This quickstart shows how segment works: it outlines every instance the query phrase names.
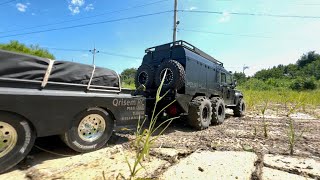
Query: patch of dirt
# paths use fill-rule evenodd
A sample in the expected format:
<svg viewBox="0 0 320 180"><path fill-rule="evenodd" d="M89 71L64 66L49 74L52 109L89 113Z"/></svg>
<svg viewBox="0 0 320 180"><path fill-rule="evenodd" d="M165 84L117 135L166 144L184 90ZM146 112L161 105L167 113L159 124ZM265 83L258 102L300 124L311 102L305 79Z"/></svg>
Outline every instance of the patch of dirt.
<svg viewBox="0 0 320 180"><path fill-rule="evenodd" d="M153 149L149 158L147 158L143 164L148 171L142 169L139 173L139 177L157 178L170 167L173 166L192 153L199 151L244 151L255 152L258 156L258 161L255 162L256 170L252 175L252 179L261 179L263 166L263 154L288 155L289 151L289 139L288 135L289 125L289 120L282 111L268 110L265 116L266 127L268 138L264 137L264 125L262 115L256 112L249 112L248 115L242 118L235 118L230 111L224 123L216 126L211 126L207 129L202 131L196 131L187 125L186 121L180 120L175 120L169 128L156 141L153 145ZM134 130L124 129L113 134L111 139L106 147L98 151L85 154L80 154L73 151L67 147L56 137L39 138L35 145L58 154L54 154L34 148L28 158L26 159L10 172L0 175L0 179L51 179L55 178L60 179L124 179L129 178L130 172L125 157L127 157L129 162L133 163L134 155L131 145L134 139ZM297 136L304 132L301 137L296 143L294 150L295 157L307 157L320 161L320 150L320 121L315 115L304 113L298 113L294 116L295 127Z"/></svg>
<svg viewBox="0 0 320 180"><path fill-rule="evenodd" d="M280 154L287 155L289 152L289 136L288 138L289 123L288 118L284 116L276 118L265 119L268 138L264 138L264 125L262 116L257 118L251 115L241 118L232 117L230 113L223 124L215 126L211 126L207 129L202 131L195 131L183 122L176 122L167 130L165 134L160 136L156 142L157 146L173 148L185 148L193 150L202 149L208 150L231 151L243 151L241 150L260 152L264 154ZM295 119L296 137L298 137L303 130L304 132L299 140L298 138L295 148L295 156L320 158L318 151L320 144L318 137L320 136L320 119ZM273 114L268 114L268 116L277 116Z"/></svg>

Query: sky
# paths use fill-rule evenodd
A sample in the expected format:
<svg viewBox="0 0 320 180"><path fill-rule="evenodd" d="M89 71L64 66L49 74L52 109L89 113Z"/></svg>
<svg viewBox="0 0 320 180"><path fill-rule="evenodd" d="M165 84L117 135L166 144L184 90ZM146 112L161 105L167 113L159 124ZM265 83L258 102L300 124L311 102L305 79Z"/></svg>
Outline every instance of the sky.
<svg viewBox="0 0 320 180"><path fill-rule="evenodd" d="M146 48L170 42L172 41L173 13L174 0L123 0L119 1L101 0L0 0L0 43L7 43L11 40L16 40L27 45L36 44L49 50L59 60L66 60L88 64L92 64L92 54L88 51L95 47L99 52L95 55L96 65L112 69L120 73L123 69L133 67L138 68L142 61ZM320 43L320 0L178 0L178 9L183 11L178 12L179 25L178 40L185 40L223 62L227 70L232 71L242 72L244 66L250 67L244 71L248 75L252 75L260 69L272 67L279 64L295 63L301 55L310 51L319 51ZM319 18L304 18L261 16L261 14L304 16L316 16ZM222 12L220 13L199 13L199 11ZM257 15L240 15L234 13L249 13Z"/></svg>

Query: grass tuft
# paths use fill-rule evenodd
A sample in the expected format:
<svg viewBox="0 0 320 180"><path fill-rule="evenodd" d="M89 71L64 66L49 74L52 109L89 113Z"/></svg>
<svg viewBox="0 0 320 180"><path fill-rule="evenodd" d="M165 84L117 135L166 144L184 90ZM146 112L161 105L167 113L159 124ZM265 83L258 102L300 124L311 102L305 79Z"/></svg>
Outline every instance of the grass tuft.
<svg viewBox="0 0 320 180"><path fill-rule="evenodd" d="M134 146L136 150L136 155L135 156L134 163L132 164L131 165L126 156L126 161L128 166L130 170L130 178L134 180L137 174L140 170L144 169L146 170L142 163L145 158L149 156L150 150L153 143L157 140L160 135L164 133L164 132L172 122L175 119L180 118L178 117L170 118L160 123L160 125L156 125L158 119L161 113L163 113L166 108L173 104L176 100L173 101L166 106L158 112L156 113L157 106L160 101L167 95L169 91L166 92L162 95L161 95L163 83L164 83L164 79L166 76L167 71L166 71L159 87L156 94L156 100L149 126L147 129L144 129L147 119L145 118L141 123L139 118L137 129L135 133L135 139ZM158 133L155 133L161 128L163 129Z"/></svg>

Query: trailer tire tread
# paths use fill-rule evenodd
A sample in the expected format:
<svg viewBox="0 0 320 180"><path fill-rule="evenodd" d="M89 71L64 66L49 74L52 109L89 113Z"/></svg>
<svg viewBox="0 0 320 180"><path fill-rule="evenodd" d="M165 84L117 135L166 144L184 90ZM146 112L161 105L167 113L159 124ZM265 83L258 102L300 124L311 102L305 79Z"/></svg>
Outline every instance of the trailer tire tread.
<svg viewBox="0 0 320 180"><path fill-rule="evenodd" d="M16 143L14 143L14 145L11 150L6 153L4 153L5 151L6 150L2 151L2 157L0 157L0 174L5 172L7 171L16 165L22 160L25 158L32 148L34 144L36 138L36 134L29 122L24 118L18 115L12 114L13 113L0 112L0 124L2 123L2 124L6 123L6 125L0 125L0 129L1 128L4 129L5 127L3 126L8 126L13 128L15 133L9 132L16 135L17 137ZM6 140L5 136L1 137ZM1 151L0 154L1 156Z"/></svg>

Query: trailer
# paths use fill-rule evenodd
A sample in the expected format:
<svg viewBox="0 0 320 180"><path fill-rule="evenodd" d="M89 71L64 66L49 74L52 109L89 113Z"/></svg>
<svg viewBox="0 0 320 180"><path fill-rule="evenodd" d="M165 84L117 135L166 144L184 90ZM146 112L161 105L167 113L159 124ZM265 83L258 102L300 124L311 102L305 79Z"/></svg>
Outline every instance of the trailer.
<svg viewBox="0 0 320 180"><path fill-rule="evenodd" d="M21 161L29 152L33 146L36 138L55 135L59 135L64 142L71 148L79 152L87 152L99 149L104 146L111 136L113 131L124 126L133 126L137 124L139 118L145 118L145 98L141 96L134 96L132 91L121 88L121 81L119 75L113 71L108 69L76 63L50 60L33 56L0 50L0 174L11 168Z"/></svg>

